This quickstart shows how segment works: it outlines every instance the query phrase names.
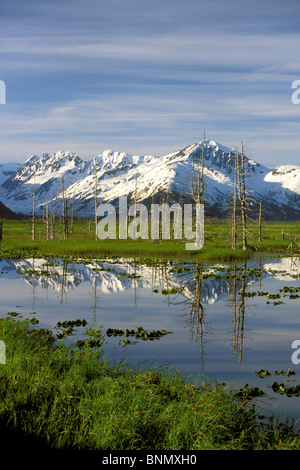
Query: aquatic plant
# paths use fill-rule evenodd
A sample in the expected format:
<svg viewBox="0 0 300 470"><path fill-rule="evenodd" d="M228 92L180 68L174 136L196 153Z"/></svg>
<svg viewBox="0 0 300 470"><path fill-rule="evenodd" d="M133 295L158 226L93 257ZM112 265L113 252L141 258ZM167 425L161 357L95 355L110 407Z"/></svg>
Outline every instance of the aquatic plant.
<svg viewBox="0 0 300 470"><path fill-rule="evenodd" d="M300 384L295 386L286 386L286 385L282 383L278 383L276 380L272 385L272 388L275 393L278 393L282 395L284 394L288 396L288 397L295 396L299 397L300 395Z"/></svg>
<svg viewBox="0 0 300 470"><path fill-rule="evenodd" d="M238 392L236 392L236 396L244 400L250 400L254 398L264 396L265 394L265 392L258 387L254 386L255 387L250 387L249 384L246 384L246 385L238 390Z"/></svg>
<svg viewBox="0 0 300 470"><path fill-rule="evenodd" d="M260 369L260 370L255 372L256 375L262 378L265 377L271 376L271 375L268 370L264 369Z"/></svg>
<svg viewBox="0 0 300 470"><path fill-rule="evenodd" d="M133 337L137 340L144 340L142 341L151 340L149 341L157 340L166 335L172 333L171 331L167 331L163 329L149 331L145 329L141 326L139 326L134 329L130 329L126 328L125 331L121 329L115 328L108 328L106 331L106 335L109 337L115 337L122 336L126 335L126 337L123 341L123 346L127 346L129 344L136 344L136 340L134 343L127 337Z"/></svg>
<svg viewBox="0 0 300 470"><path fill-rule="evenodd" d="M99 328L86 328L85 330L85 334L89 336L87 339L83 340L77 340L76 345L78 347L81 349L84 348L93 348L91 349L97 348L101 348L105 343L106 342L104 337L103 330L103 325L104 324L100 323L98 324ZM100 352L102 351L98 351L98 353Z"/></svg>
<svg viewBox="0 0 300 470"><path fill-rule="evenodd" d="M77 327L83 326L84 327L87 323L86 319L80 320L82 319L79 319L75 320L67 320L60 322L60 321L56 323L55 329L57 329L61 330L56 335L58 339L62 339L73 334L74 329Z"/></svg>

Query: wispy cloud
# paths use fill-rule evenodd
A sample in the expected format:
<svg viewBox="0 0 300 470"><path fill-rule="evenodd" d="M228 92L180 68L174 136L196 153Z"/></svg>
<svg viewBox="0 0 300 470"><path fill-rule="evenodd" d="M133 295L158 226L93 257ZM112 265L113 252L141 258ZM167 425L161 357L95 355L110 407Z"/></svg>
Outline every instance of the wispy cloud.
<svg viewBox="0 0 300 470"><path fill-rule="evenodd" d="M205 126L210 137L230 146L242 140L251 140L251 151L257 159L269 164L278 163L288 134L290 149L290 162L298 163L299 129L300 108L291 103L291 81L300 78L300 63L298 59L299 30L297 20L300 6L291 0L280 5L268 0L264 2L191 0L155 0L148 2L137 0L85 1L73 0L45 2L30 0L26 3L16 0L17 8L13 8L9 0L2 0L0 7L0 40L1 79L5 80L7 87L7 105L0 107L0 134L1 138L0 161L16 154L23 158L43 147L44 152L68 146L72 151L96 154L105 148L116 148L134 153L152 153L161 154L200 139Z"/></svg>

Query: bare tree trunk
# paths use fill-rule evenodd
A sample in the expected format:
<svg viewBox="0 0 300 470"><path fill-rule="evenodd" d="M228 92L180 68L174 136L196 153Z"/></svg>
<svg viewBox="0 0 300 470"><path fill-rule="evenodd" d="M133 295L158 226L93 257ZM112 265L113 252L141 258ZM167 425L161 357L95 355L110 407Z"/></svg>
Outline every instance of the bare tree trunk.
<svg viewBox="0 0 300 470"><path fill-rule="evenodd" d="M232 224L232 248L236 250L237 244L237 178L238 160L239 156L238 155L238 151L236 148L235 163L235 170L234 191L233 205Z"/></svg>
<svg viewBox="0 0 300 470"><path fill-rule="evenodd" d="M261 242L262 236L262 204L260 201L259 208L259 234L258 238L259 242Z"/></svg>
<svg viewBox="0 0 300 470"><path fill-rule="evenodd" d="M67 210L65 198L64 183L63 177L62 180L62 210L63 228L63 235L65 239L68 237L67 217Z"/></svg>
<svg viewBox="0 0 300 470"><path fill-rule="evenodd" d="M48 197L46 200L46 239L48 242L49 238L49 208Z"/></svg>
<svg viewBox="0 0 300 470"><path fill-rule="evenodd" d="M50 235L51 239L54 239L55 237L55 212L57 196L54 201L53 209L51 217L51 226Z"/></svg>
<svg viewBox="0 0 300 470"><path fill-rule="evenodd" d="M204 157L205 135L205 130L203 136L201 163L198 161L196 164L193 160L193 164L191 176L191 190L192 196L196 204L197 203L201 203L205 188L204 165Z"/></svg>
<svg viewBox="0 0 300 470"><path fill-rule="evenodd" d="M64 181L62 176L62 217L63 229L64 239L65 237L65 224L64 226L65 218L65 206L64 189Z"/></svg>
<svg viewBox="0 0 300 470"><path fill-rule="evenodd" d="M136 215L137 199L137 183L138 175L136 171L135 186L134 199L135 215Z"/></svg>
<svg viewBox="0 0 300 470"><path fill-rule="evenodd" d="M97 232L97 188L97 165L96 156L95 158L95 237L96 241L98 239Z"/></svg>
<svg viewBox="0 0 300 470"><path fill-rule="evenodd" d="M162 215L159 214L158 216L159 218L159 237L157 243L160 243L162 240ZM164 203L164 195L162 196L160 196L159 205L162 207Z"/></svg>
<svg viewBox="0 0 300 470"><path fill-rule="evenodd" d="M190 183L191 193L193 199L195 203L201 205L203 196L205 189L204 161L205 151L205 130L203 133L202 149L201 162L199 158L196 163L194 159L192 163L191 179ZM191 217L192 219L192 227L195 219L194 220L193 211Z"/></svg>
<svg viewBox="0 0 300 470"><path fill-rule="evenodd" d="M32 220L32 240L35 240L35 178L34 176L34 180L33 195L33 203Z"/></svg>
<svg viewBox="0 0 300 470"><path fill-rule="evenodd" d="M71 214L70 229L70 233L73 234L74 224L74 195L72 199L71 210Z"/></svg>
<svg viewBox="0 0 300 470"><path fill-rule="evenodd" d="M242 246L243 250L247 250L247 236L246 213L246 202L245 179L245 162L244 149L243 142L241 142L241 164L239 168L238 174L239 184L239 197L241 204L242 232Z"/></svg>

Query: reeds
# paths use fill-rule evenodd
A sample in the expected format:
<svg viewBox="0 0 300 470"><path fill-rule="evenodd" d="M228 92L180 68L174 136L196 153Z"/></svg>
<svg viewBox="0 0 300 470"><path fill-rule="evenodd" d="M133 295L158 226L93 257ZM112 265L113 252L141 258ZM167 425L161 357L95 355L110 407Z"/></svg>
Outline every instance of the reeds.
<svg viewBox="0 0 300 470"><path fill-rule="evenodd" d="M17 430L23 438L33 438L35 443L57 449L140 450L271 449L300 449L299 439L294 435L291 426L258 422L254 409L238 398L234 390L201 379L201 383L186 381L176 372L154 367L132 369L124 363L108 363L102 350L86 348L67 347L56 339L49 330L39 329L28 321L5 317L0 322L0 339L5 342L7 354L6 363L0 366L0 429L8 439L10 430Z"/></svg>

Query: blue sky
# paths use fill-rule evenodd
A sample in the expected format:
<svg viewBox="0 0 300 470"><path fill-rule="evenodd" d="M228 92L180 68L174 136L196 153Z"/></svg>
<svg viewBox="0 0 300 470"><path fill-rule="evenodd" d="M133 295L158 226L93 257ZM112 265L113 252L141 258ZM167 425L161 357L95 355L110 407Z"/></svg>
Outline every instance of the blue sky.
<svg viewBox="0 0 300 470"><path fill-rule="evenodd" d="M140 155L164 155L201 140L205 128L207 137L230 147L239 146L243 140L248 155L270 167L288 163L300 165L300 106L292 103L292 81L300 79L299 45L300 41L300 2L296 0L277 1L239 0L105 0L51 0L0 0L0 79L6 83L6 105L0 104L0 162L23 161L31 155L64 149L78 153L83 158L90 158L108 148Z"/></svg>

